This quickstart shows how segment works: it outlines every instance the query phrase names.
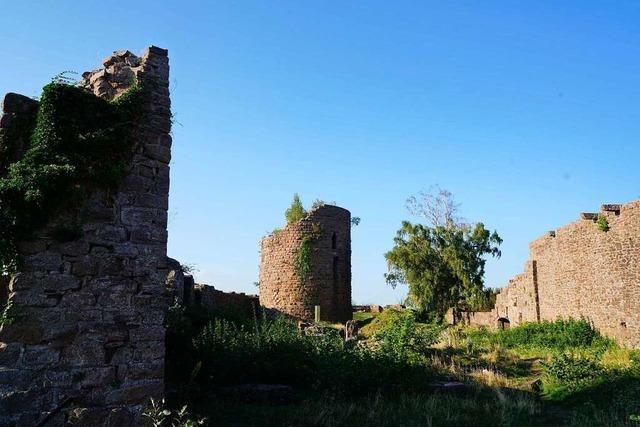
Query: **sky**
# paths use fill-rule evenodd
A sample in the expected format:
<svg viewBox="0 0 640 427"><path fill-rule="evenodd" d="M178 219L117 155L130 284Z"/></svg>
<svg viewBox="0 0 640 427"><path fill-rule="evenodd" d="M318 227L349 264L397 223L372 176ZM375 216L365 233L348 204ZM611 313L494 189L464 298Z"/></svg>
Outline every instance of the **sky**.
<svg viewBox="0 0 640 427"><path fill-rule="evenodd" d="M548 231L578 218L581 211L597 211L601 203L629 202L640 197L640 1L466 1L452 2L406 1L110 1L3 1L0 13L0 91L38 96L43 85L59 72L93 70L114 50L125 49L138 53L151 44L170 50L172 108L175 116L169 216L169 255L197 268L196 279L222 290L257 293L260 239L285 221L283 213L296 191L308 206L316 199L337 203L363 219L352 233L353 302L358 303L399 303L406 294L406 287L391 289L384 281L385 258L402 220L411 218L404 205L407 197L436 184L451 191L461 206L461 215L497 231L503 239L501 258L487 260L486 285L498 288L523 269L529 242Z"/></svg>

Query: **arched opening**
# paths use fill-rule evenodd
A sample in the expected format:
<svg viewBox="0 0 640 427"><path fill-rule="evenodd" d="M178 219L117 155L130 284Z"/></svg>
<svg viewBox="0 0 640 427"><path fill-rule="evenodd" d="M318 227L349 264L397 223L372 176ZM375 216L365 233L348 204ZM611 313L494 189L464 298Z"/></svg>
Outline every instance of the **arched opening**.
<svg viewBox="0 0 640 427"><path fill-rule="evenodd" d="M498 319L498 328L502 330L507 329L510 327L510 321L506 318L502 317Z"/></svg>
<svg viewBox="0 0 640 427"><path fill-rule="evenodd" d="M332 249L336 249L337 247L337 237L335 231L332 235Z"/></svg>

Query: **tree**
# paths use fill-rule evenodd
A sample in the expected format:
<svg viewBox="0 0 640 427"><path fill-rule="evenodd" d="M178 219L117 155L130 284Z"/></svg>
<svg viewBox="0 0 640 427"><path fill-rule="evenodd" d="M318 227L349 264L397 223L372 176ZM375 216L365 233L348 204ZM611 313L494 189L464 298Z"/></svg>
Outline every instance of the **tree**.
<svg viewBox="0 0 640 427"><path fill-rule="evenodd" d="M412 215L421 217L427 220L432 227L453 225L458 226L463 226L468 225L465 219L458 216L458 211L460 204L456 203L451 192L436 185L430 187L428 191L420 191L417 196L413 195L408 198L406 202L407 209Z"/></svg>
<svg viewBox="0 0 640 427"><path fill-rule="evenodd" d="M292 224L297 222L306 217L307 213L303 206L298 193L295 193L290 207L285 211L285 216L288 224Z"/></svg>
<svg viewBox="0 0 640 427"><path fill-rule="evenodd" d="M389 269L385 276L387 283L394 287L400 284L407 284L409 289L408 299L420 312L441 320L448 309L452 307L457 308L462 301L476 301L483 298L485 258L488 254L498 258L501 254L498 248L502 241L497 233L488 231L482 223L468 224L457 216L457 207L450 192L439 189L436 194L421 193L422 203L415 197L408 199L409 205L413 201L414 212L423 213L429 224L413 224L408 221L404 221L394 240L394 248L385 254Z"/></svg>

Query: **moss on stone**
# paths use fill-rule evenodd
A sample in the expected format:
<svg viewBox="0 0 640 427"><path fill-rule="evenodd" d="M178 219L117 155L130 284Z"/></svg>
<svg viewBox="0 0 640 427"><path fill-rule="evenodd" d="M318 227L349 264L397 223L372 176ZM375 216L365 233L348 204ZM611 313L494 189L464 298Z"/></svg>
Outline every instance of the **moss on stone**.
<svg viewBox="0 0 640 427"><path fill-rule="evenodd" d="M110 101L100 98L76 86L55 82L44 86L35 121L21 120L19 132L12 131L5 134L0 142L0 152L8 151L28 134L28 145L20 159L0 170L0 272L13 272L18 266L17 241L29 238L33 231L43 226L63 207L78 205L92 190L115 188L121 180L129 164L133 145L133 132L142 115L141 102L144 92L142 87L134 85L116 100Z"/></svg>

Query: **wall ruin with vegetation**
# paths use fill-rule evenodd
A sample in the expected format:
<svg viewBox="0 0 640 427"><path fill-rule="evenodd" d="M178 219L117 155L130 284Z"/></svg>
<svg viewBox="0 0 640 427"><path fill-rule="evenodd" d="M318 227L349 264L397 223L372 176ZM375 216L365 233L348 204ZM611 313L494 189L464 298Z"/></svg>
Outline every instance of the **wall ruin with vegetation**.
<svg viewBox="0 0 640 427"><path fill-rule="evenodd" d="M600 213L582 213L581 219L549 233L530 244L530 258L526 265L524 273L511 280L497 295L495 309L489 314L467 314L470 324L497 326L499 319L507 319L512 326L527 321L548 320L552 321L559 317L585 318L604 334L613 338L625 346L640 348L640 252L640 200L623 205L603 205Z"/></svg>
<svg viewBox="0 0 640 427"><path fill-rule="evenodd" d="M46 220L28 235L20 234L16 246L16 266L5 270L11 273L7 291L9 306L5 313L9 319L0 326L0 425L34 425L43 420L56 426L71 422L81 425L139 425L142 406L147 404L150 396L163 395L165 332L163 324L168 304L165 286L167 274L167 218L171 145L171 118L168 82L169 70L167 50L150 46L140 58L127 51L119 51L105 59L103 69L83 74L82 89L64 82L46 87L54 94L76 97L68 106L82 115L80 101L99 107L106 114L78 123L78 117L55 117L56 134L43 144L41 132L48 122L42 104L17 95L8 95L4 102L3 137L16 131L15 124L37 109L37 129L32 136L28 127L23 127L8 149L10 163L59 150L56 155L70 164L60 170L69 178L50 192L65 202L50 197L47 202ZM137 115L127 122L115 121L105 100L116 103L134 90L139 94ZM73 163L72 154L84 151L96 156L96 164ZM0 165L0 177L7 182L19 172L15 166ZM84 180L76 172L88 168L88 179L103 173L111 182ZM121 152L106 144L115 136L127 136L128 146L121 140L111 141L122 146ZM83 190L71 201L67 200L68 188ZM75 145L68 155L63 153L70 137ZM52 106L63 108L54 98Z"/></svg>
<svg viewBox="0 0 640 427"><path fill-rule="evenodd" d="M259 284L261 305L278 310L304 320L313 320L315 305L321 306L321 320L333 322L344 322L352 318L351 292L351 216L348 210L333 205L322 205L312 211L303 219L271 234L263 239L261 246L261 259Z"/></svg>

